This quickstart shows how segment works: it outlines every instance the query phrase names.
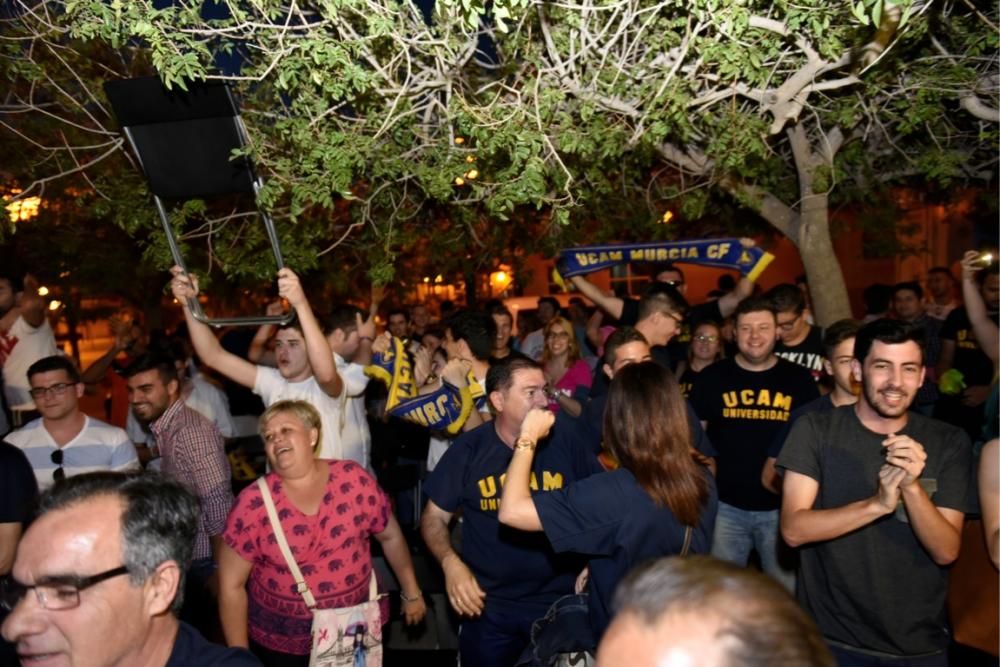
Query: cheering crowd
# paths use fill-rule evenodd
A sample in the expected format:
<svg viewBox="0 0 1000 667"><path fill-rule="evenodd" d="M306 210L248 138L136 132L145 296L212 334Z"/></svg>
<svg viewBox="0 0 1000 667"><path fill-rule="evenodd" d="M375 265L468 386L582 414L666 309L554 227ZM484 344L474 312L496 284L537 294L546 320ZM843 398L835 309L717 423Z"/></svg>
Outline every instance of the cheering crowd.
<svg viewBox="0 0 1000 667"><path fill-rule="evenodd" d="M278 297L267 313L293 315L287 324L218 335L188 307L199 295L198 278L175 267L168 285L185 318L171 333L147 331L139 319L118 319L114 346L83 371L59 353L36 284L0 274L0 344L5 400L0 451L1 664L188 665L376 665L391 607L410 625L423 623L428 604L411 558L415 550L430 554L440 565L446 598L459 625L459 658L466 667L506 667L583 660L605 666L658 664L662 655L688 655L694 664L946 666L958 623L947 612L950 569L968 554L963 536L973 532L996 567L1000 553L997 367L1000 276L970 251L957 282L946 268L933 268L925 281L873 286L865 292L865 314L821 327L813 321L806 284L782 284L761 292L750 274L721 284L705 303L689 304L684 272L675 264L653 265L641 299L609 295L580 273L567 278L581 299L540 298L535 313L513 313L498 300L477 309L455 310L450 303L381 309L387 327L377 330L379 308L311 303L292 269L278 271ZM258 437L268 468L254 483L234 445ZM101 421L82 412L79 400L96 385L110 397ZM380 581L373 566L373 548L383 556L396 581ZM996 627L996 608L971 620Z"/></svg>

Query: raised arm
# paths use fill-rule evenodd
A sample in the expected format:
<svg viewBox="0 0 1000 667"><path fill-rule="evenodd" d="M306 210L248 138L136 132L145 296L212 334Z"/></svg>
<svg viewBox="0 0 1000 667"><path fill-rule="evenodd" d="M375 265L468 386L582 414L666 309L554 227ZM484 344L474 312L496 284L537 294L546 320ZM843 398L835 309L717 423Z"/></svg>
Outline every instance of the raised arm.
<svg viewBox="0 0 1000 667"><path fill-rule="evenodd" d="M273 350L269 350L267 344L277 328L274 324L264 324L259 327L250 344L247 354L247 358L250 362L276 368L277 364ZM281 300L268 304L265 312L266 316L281 316L284 312L284 307Z"/></svg>
<svg viewBox="0 0 1000 667"><path fill-rule="evenodd" d="M199 357L205 364L240 384L252 389L255 385L257 369L255 365L225 350L215 336L209 326L197 320L192 314L187 300L197 298L198 290L197 277L193 274L187 274L177 265L171 268L172 279L170 284L173 295L181 304L193 346Z"/></svg>
<svg viewBox="0 0 1000 667"><path fill-rule="evenodd" d="M733 290L718 299L718 308L723 318L726 318L733 314L740 302L752 295L754 288L754 282L749 279L746 275L743 275L737 283ZM740 243L745 248L753 248L756 244L752 239L748 238L741 238Z"/></svg>
<svg viewBox="0 0 1000 667"><path fill-rule="evenodd" d="M278 273L278 285L279 295L287 299L296 313L302 332L310 365L314 376L321 389L327 394L334 397L340 396L344 387L343 380L338 374L332 352L301 286L298 276L288 268L283 268Z"/></svg>
<svg viewBox="0 0 1000 667"><path fill-rule="evenodd" d="M983 270L977 263L979 255L976 251L967 251L961 261L962 269L962 279L961 283L964 303L973 332L983 352L996 364L1000 355L1000 332L997 325L988 315L985 304L975 277L977 272Z"/></svg>
<svg viewBox="0 0 1000 667"><path fill-rule="evenodd" d="M523 531L541 531L543 527L530 491L530 474L536 446L539 440L547 435L555 419L554 414L547 409L533 408L526 416L522 425L506 475L498 517L500 522Z"/></svg>
<svg viewBox="0 0 1000 667"><path fill-rule="evenodd" d="M38 293L38 283L29 273L24 279L23 290L17 298L15 305L0 319L0 331L5 331L10 329L16 321L18 317L22 317L27 324L33 328L37 328L44 323L46 310L44 300Z"/></svg>
<svg viewBox="0 0 1000 667"><path fill-rule="evenodd" d="M450 602L454 609L461 614L471 616L479 616L483 611L486 594L479 585L473 573L453 549L448 528L452 515L435 504L432 500L428 500L421 518L421 533L427 547L440 564L445 575L446 587Z"/></svg>
<svg viewBox="0 0 1000 667"><path fill-rule="evenodd" d="M624 302L620 297L606 295L602 290L582 276L578 275L570 278L570 282L586 297L608 314L617 319L621 317L624 306Z"/></svg>

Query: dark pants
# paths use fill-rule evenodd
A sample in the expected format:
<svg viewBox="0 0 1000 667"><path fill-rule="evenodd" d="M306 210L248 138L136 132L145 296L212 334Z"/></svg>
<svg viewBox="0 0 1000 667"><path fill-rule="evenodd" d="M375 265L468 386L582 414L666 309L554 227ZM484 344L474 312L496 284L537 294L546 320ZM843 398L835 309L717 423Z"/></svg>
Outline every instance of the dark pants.
<svg viewBox="0 0 1000 667"><path fill-rule="evenodd" d="M945 652L928 656L891 658L882 658L854 651L839 646L829 645L838 667L949 667L947 653Z"/></svg>
<svg viewBox="0 0 1000 667"><path fill-rule="evenodd" d="M505 607L499 610L487 608L479 618L462 621L459 634L459 653L463 667L513 667L530 643L532 623L538 618L544 615L545 609L532 608L513 609Z"/></svg>
<svg viewBox="0 0 1000 667"><path fill-rule="evenodd" d="M251 640L249 643L251 652L259 659L264 667L308 667L310 655L296 655L283 653L266 648Z"/></svg>

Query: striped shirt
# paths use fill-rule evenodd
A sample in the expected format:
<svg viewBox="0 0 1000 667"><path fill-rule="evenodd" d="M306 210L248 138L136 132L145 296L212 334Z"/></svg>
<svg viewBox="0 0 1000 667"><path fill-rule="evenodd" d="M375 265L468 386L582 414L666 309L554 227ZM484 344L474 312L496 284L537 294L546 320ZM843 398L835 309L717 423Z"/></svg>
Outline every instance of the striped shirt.
<svg viewBox="0 0 1000 667"><path fill-rule="evenodd" d="M87 472L102 470L120 471L138 470L140 466L135 449L124 430L85 415L84 426L74 438L60 448L45 427L43 418L36 419L4 437L7 441L23 450L34 472L39 488L43 490L52 485L55 470L62 467L67 477ZM60 449L63 453L62 466L52 462L52 454Z"/></svg>
<svg viewBox="0 0 1000 667"><path fill-rule="evenodd" d="M212 558L209 536L222 535L228 513L233 503L230 468L224 449L224 441L217 426L198 412L186 406L183 401L177 400L157 419L149 424L161 456L163 474L185 485L199 498L201 510L194 554L194 560Z"/></svg>

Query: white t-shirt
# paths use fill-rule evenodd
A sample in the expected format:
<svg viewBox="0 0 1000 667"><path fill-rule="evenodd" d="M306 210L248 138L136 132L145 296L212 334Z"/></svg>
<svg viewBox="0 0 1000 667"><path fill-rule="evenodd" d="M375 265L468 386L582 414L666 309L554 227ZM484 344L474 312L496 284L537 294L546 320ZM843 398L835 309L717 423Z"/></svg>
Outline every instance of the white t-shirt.
<svg viewBox="0 0 1000 667"><path fill-rule="evenodd" d="M545 344L544 329L541 328L526 335L521 346L520 352L535 361L540 361L543 353Z"/></svg>
<svg viewBox="0 0 1000 667"><path fill-rule="evenodd" d="M189 383L185 386L185 390L189 389L183 399L185 404L201 414L214 423L225 438L231 438L235 436L235 427L226 396L220 389L205 379L199 372L190 378ZM149 431L140 424L130 408L127 416L126 431L134 443L139 444L150 442L151 437Z"/></svg>
<svg viewBox="0 0 1000 667"><path fill-rule="evenodd" d="M138 470L140 466L134 446L125 431L102 421L86 417L83 428L77 436L62 447L63 459L61 466L53 463L52 455L59 448L44 426L43 418L36 419L4 437L9 442L23 450L34 471L39 488L44 490L53 484L53 472L62 466L67 477L83 473L100 470L122 471L127 470Z"/></svg>
<svg viewBox="0 0 1000 667"><path fill-rule="evenodd" d="M53 332L47 319L37 328L29 325L22 316L18 318L7 332L0 332L0 363L3 369L4 395L8 408L12 410L31 410L36 407L29 393L30 387L27 377L27 370L35 362L43 358L55 355L60 353L55 341Z"/></svg>
<svg viewBox="0 0 1000 667"><path fill-rule="evenodd" d="M342 405L345 394L340 398L333 398L324 392L313 376L302 382L289 382L274 368L258 365L253 392L260 396L267 407L281 400L304 400L317 409L321 418L321 446L317 457L325 459L345 459L345 453L341 438L345 420L345 412ZM363 466L368 463L359 461Z"/></svg>
<svg viewBox="0 0 1000 667"><path fill-rule="evenodd" d="M371 437L365 409L364 394L370 378L364 372L364 367L352 362L348 362L334 351L334 357L338 371L345 385L346 398L343 409L344 413L343 428L341 432L341 439L345 458L358 462L371 472L370 454L371 450Z"/></svg>

